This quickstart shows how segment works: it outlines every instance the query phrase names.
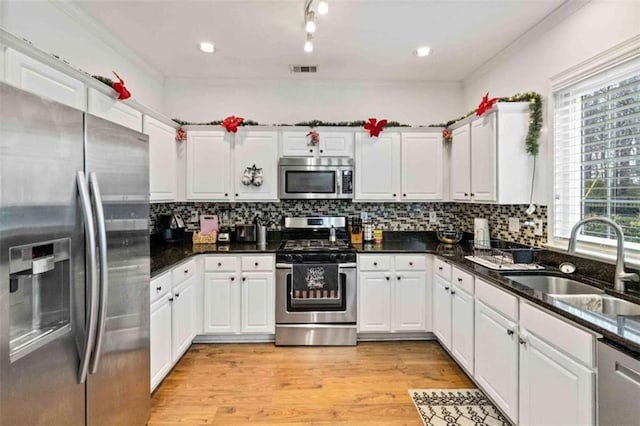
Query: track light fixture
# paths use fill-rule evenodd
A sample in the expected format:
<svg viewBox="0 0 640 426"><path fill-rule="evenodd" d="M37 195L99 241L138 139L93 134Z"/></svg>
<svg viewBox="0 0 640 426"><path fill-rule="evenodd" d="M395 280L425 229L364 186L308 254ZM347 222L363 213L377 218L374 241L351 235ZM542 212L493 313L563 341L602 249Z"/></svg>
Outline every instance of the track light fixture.
<svg viewBox="0 0 640 426"><path fill-rule="evenodd" d="M321 0L317 2L316 10L311 9L314 1L315 0L306 0L304 7L304 16L305 30L307 34L306 39L304 46L304 50L309 53L313 51L313 34L317 30L316 19L316 11L320 15L326 15L328 12L328 2L325 0Z"/></svg>

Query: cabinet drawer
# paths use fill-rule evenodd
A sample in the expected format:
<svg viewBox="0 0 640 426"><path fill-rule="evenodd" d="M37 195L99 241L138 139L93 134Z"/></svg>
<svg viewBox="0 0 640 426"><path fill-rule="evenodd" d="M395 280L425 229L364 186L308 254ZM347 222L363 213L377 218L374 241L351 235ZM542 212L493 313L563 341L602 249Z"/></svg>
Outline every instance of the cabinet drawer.
<svg viewBox="0 0 640 426"><path fill-rule="evenodd" d="M171 289L172 283L172 272L166 272L166 273L151 280L150 287L150 304L157 300L164 295Z"/></svg>
<svg viewBox="0 0 640 426"><path fill-rule="evenodd" d="M419 255L413 255L409 256L395 256L395 270L413 270L424 271L426 268L426 257Z"/></svg>
<svg viewBox="0 0 640 426"><path fill-rule="evenodd" d="M459 269L453 266L452 271L452 283L457 287L461 288L469 294L472 295L474 294L474 277L470 274Z"/></svg>
<svg viewBox="0 0 640 426"><path fill-rule="evenodd" d="M358 264L360 270L362 271L391 270L391 260L392 256L360 256Z"/></svg>
<svg viewBox="0 0 640 426"><path fill-rule="evenodd" d="M242 256L241 258L242 272L261 271L272 271L274 268L274 260L272 256Z"/></svg>
<svg viewBox="0 0 640 426"><path fill-rule="evenodd" d="M499 289L494 286L476 278L475 281L475 293L477 298L487 305L493 308L511 320L517 321L518 317L518 302L517 297Z"/></svg>
<svg viewBox="0 0 640 426"><path fill-rule="evenodd" d="M204 267L205 271L226 272L233 272L237 270L238 265L238 261L237 257L233 256L213 256L205 258L205 265Z"/></svg>
<svg viewBox="0 0 640 426"><path fill-rule="evenodd" d="M524 331L521 336L525 339L527 331L533 334L573 357L589 367L595 367L595 340L593 335L524 302L520 302L520 325Z"/></svg>
<svg viewBox="0 0 640 426"><path fill-rule="evenodd" d="M179 266L173 269L172 273L173 275L172 279L172 283L174 287L178 285L195 274L196 264L195 258L194 259Z"/></svg>
<svg viewBox="0 0 640 426"><path fill-rule="evenodd" d="M451 265L440 259L435 257L434 262L434 273L438 275L444 279L448 282L452 281L451 280Z"/></svg>

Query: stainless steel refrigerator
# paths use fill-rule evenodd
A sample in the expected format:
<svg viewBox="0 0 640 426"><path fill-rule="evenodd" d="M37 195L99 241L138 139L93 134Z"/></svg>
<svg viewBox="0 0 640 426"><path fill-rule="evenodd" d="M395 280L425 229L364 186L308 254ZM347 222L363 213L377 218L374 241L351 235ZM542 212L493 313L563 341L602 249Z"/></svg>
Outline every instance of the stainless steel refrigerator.
<svg viewBox="0 0 640 426"><path fill-rule="evenodd" d="M149 417L149 325L148 136L88 114L0 83L0 425L144 425Z"/></svg>

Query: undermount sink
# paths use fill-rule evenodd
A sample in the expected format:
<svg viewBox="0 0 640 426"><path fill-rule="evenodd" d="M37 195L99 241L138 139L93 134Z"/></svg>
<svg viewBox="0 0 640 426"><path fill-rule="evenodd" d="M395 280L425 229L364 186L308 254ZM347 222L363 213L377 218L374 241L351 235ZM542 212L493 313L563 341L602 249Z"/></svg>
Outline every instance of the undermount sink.
<svg viewBox="0 0 640 426"><path fill-rule="evenodd" d="M603 294L604 290L573 280L561 277L542 275L509 275L506 277L513 281L537 291L550 295L594 295Z"/></svg>
<svg viewBox="0 0 640 426"><path fill-rule="evenodd" d="M610 296L609 295L554 295L552 298L580 309L608 316L631 316L640 315L640 305Z"/></svg>

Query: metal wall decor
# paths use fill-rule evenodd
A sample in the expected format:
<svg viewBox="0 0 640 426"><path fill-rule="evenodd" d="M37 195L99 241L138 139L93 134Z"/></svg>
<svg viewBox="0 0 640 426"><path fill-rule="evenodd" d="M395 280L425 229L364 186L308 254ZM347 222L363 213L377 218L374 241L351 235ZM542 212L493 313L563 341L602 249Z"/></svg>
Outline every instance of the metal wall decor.
<svg viewBox="0 0 640 426"><path fill-rule="evenodd" d="M246 167L241 181L246 186L252 185L257 186L261 186L263 183L263 168L257 168L255 164L251 167Z"/></svg>

